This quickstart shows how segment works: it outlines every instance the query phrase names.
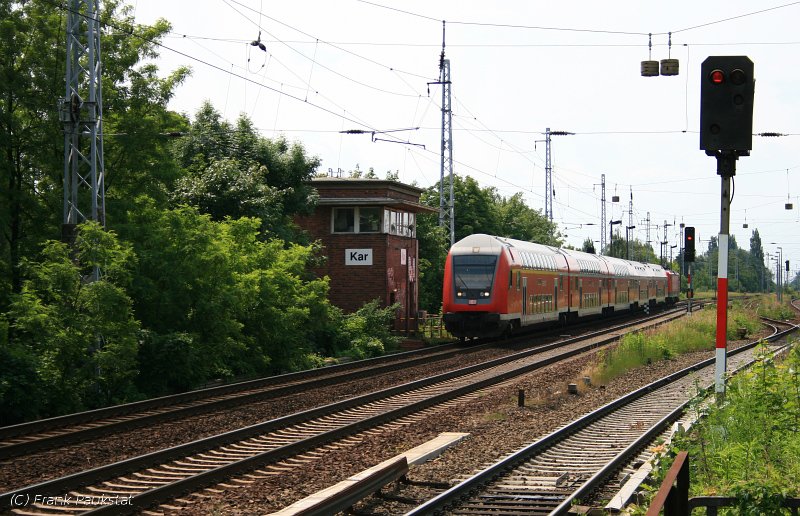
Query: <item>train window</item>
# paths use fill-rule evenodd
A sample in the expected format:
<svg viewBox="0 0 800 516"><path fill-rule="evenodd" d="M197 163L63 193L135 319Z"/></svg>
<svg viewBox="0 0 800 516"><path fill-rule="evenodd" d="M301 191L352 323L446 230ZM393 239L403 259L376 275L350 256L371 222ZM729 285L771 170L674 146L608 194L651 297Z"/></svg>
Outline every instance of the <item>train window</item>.
<svg viewBox="0 0 800 516"><path fill-rule="evenodd" d="M511 269L509 272L509 279L508 284L510 290L513 286L513 272Z"/></svg>
<svg viewBox="0 0 800 516"><path fill-rule="evenodd" d="M517 271L517 290L519 290L521 285L521 271Z"/></svg>
<svg viewBox="0 0 800 516"><path fill-rule="evenodd" d="M458 296L484 296L488 297L488 292L491 291L494 280L497 261L497 256L489 255L456 255L452 257L452 268L453 286ZM470 297L471 300L476 297Z"/></svg>

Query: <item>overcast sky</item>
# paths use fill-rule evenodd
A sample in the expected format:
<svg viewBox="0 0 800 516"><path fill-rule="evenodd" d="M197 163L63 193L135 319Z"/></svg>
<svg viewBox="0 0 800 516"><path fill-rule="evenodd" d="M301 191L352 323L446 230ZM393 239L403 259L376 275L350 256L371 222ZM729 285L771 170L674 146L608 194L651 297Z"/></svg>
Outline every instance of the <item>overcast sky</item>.
<svg viewBox="0 0 800 516"><path fill-rule="evenodd" d="M648 212L653 243L663 239L664 222L696 226L701 248L719 232L720 181L714 160L699 149L699 66L709 55L748 55L755 65L754 133L776 132L788 135L777 138L754 137L752 155L738 160L730 229L741 247L748 249L752 229L759 229L766 253L780 245L794 272L800 264L800 95L799 37L800 2L715 0L659 2L422 1L296 0L130 0L139 23L148 24L161 17L173 24L157 62L164 74L183 64L192 67L193 75L178 91L170 107L192 116L206 99L231 122L244 112L266 138L282 134L322 160L321 171L374 168L381 178L388 171L398 172L401 180L425 188L438 182L440 172L441 86L427 83L438 81L443 19L446 23L446 57L451 62L454 170L459 176L468 176L508 197L521 191L530 207L544 211L545 129L568 131L575 135L553 137L551 148L555 192L554 215L569 243L579 246L586 237L600 240L601 174L606 177L607 218L628 220L628 203L632 191L634 235L645 242ZM679 58L680 74L673 77L640 77L640 61ZM370 135L342 135L342 129L389 130L420 128L375 136L409 143L373 142ZM677 228L669 227L668 239L678 244ZM266 51L250 44L260 40Z"/></svg>

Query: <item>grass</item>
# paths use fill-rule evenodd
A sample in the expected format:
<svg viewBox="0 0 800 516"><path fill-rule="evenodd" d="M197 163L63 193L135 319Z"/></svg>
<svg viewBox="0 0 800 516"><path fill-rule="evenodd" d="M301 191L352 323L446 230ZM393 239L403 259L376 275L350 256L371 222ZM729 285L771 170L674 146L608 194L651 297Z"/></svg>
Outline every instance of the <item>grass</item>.
<svg viewBox="0 0 800 516"><path fill-rule="evenodd" d="M765 295L757 297L756 310L759 316L762 316L774 319L783 320L790 319L795 316L796 312L784 303L778 303L774 296Z"/></svg>
<svg viewBox="0 0 800 516"><path fill-rule="evenodd" d="M626 335L621 340L619 344L613 348L599 352L597 362L587 371L582 372L580 376L589 376L593 385L602 385L631 369L660 360L666 360L685 353L714 349L716 326L716 311L712 309L704 309L683 318L653 329ZM738 339L739 328L743 328L746 336L756 332L760 326L757 316L750 310L735 306L728 313L728 340Z"/></svg>
<svg viewBox="0 0 800 516"><path fill-rule="evenodd" d="M746 372L732 378L727 386L725 404L711 406L706 415L694 428L691 433L676 440L671 450L688 450L690 459L691 496L727 496L737 498L737 509L721 510L719 514L789 514L788 510L779 508L785 497L800 497L800 385L800 348L796 345L782 362L776 363L764 349L755 365Z"/></svg>

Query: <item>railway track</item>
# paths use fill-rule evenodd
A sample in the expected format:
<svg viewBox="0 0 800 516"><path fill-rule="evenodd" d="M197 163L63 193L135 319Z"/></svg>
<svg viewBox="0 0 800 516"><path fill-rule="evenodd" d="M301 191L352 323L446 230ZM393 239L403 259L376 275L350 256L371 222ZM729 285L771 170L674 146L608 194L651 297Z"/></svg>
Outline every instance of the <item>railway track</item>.
<svg viewBox="0 0 800 516"><path fill-rule="evenodd" d="M699 387L713 386L714 362L713 358L673 374L625 396L569 424L487 468L409 512L409 516L436 514L477 515L566 514L574 503L590 499L600 488L618 488L633 470L632 464L643 463L645 450L667 431L670 425L681 418L689 401L697 395ZM757 342L729 352L728 363L730 370L736 370L752 362ZM769 337L768 342L775 342L799 327L783 322L775 323L787 326ZM784 345L772 345L776 353Z"/></svg>
<svg viewBox="0 0 800 516"><path fill-rule="evenodd" d="M437 360L442 360L467 352L477 351L489 345L467 349L455 344L450 344L421 350L417 350L316 369L235 383L137 402L4 427L0 427L0 460L95 438L113 433L176 419L284 396L308 389L340 384Z"/></svg>
<svg viewBox="0 0 800 516"><path fill-rule="evenodd" d="M0 428L0 460L22 456L44 450L52 449L158 423L214 412L303 392L307 390L343 384L365 378L369 378L439 361L444 361L460 355L475 354L497 346L497 341L481 340L467 347L457 343L422 349L311 370L235 383L158 398ZM512 349L516 346L530 345L531 337L525 335L506 341L503 346ZM556 328L537 334L536 340L545 342L563 332ZM592 323L570 326L570 331L582 331ZM510 352L498 350L498 354Z"/></svg>
<svg viewBox="0 0 800 516"><path fill-rule="evenodd" d="M536 348L467 368L295 414L231 432L101 467L0 495L0 507L15 507L17 513L45 512L53 507L43 503L34 503L36 495L52 497L60 504L56 512L78 513L85 510L114 513L146 507L236 475L273 474L280 471L279 462L292 460L300 454L322 454L331 443L344 443L355 434L389 423L396 424L420 414L529 371L615 340L623 328L635 325L654 324L678 317L682 313L671 313L614 327L600 333L613 335L576 338ZM95 502L103 497L108 500L123 500L125 505L97 506Z"/></svg>

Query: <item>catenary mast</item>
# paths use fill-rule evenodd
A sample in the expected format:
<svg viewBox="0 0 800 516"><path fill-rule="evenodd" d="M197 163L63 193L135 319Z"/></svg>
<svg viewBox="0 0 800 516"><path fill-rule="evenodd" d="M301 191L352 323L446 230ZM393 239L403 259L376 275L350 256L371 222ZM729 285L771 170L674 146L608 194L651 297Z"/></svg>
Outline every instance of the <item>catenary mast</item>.
<svg viewBox="0 0 800 516"><path fill-rule="evenodd" d="M64 195L62 236L65 241L74 241L76 225L91 219L105 226L104 174L102 128L102 105L100 35L100 0L68 0L66 39L66 92L60 107L60 119L64 128ZM99 271L95 271L95 280L99 275Z"/></svg>

